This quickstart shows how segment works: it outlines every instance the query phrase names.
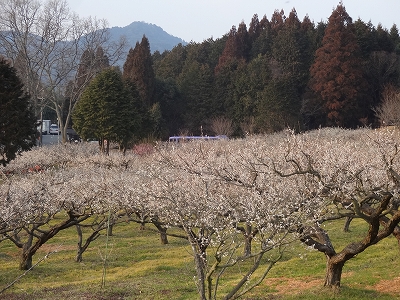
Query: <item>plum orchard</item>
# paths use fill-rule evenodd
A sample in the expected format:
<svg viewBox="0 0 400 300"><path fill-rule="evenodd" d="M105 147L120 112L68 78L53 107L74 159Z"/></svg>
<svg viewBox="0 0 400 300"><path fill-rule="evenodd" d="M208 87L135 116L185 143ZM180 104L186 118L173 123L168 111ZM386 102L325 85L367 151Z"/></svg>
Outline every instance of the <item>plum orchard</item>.
<svg viewBox="0 0 400 300"><path fill-rule="evenodd" d="M327 259L326 286L340 287L341 272L346 261L391 234L399 236L398 184L399 180L398 143L400 139L398 131L361 129L354 131L335 129L324 129L304 134L294 134L289 131L271 135L251 137L239 140L161 145L152 153L142 156L127 152L125 156L112 152L110 156L99 155L90 145L70 145L32 150L2 169L0 185L1 201L0 229L3 237L9 239L22 249L21 268L26 270L32 263L32 257L40 246L64 229L73 226L92 226L93 233L84 244L80 233L79 239L78 260L82 259L83 252L105 227L105 216L111 215L111 221L116 227L119 220L130 220L142 224L153 223L161 234L162 241L167 242L168 229L175 228L174 235L187 239L192 250L197 274L196 282L201 299L225 298L232 299L241 295L261 282L293 241L299 240L323 253ZM365 237L337 250L322 225L325 221L341 219L361 218L368 226ZM237 281L224 295L219 288L225 277L240 268L242 273L234 275Z"/></svg>

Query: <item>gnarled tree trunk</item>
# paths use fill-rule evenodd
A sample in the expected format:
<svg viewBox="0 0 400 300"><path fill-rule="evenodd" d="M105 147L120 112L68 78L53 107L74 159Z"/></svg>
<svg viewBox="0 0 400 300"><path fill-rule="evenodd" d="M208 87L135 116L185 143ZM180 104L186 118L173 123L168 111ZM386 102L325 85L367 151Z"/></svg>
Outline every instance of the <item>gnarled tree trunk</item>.
<svg viewBox="0 0 400 300"><path fill-rule="evenodd" d="M161 244L165 245L169 243L167 233L167 227L164 227L160 224L156 222L157 223L153 223L156 227L158 230L160 234L160 238Z"/></svg>
<svg viewBox="0 0 400 300"><path fill-rule="evenodd" d="M29 270L32 266L32 258L36 251L34 252L30 250L32 246L33 239L33 235L29 235L27 242L23 244L22 251L22 253L20 259L19 269L22 270Z"/></svg>
<svg viewBox="0 0 400 300"><path fill-rule="evenodd" d="M327 257L326 268L325 281L324 286L335 288L339 288L340 286L342 273L345 262L344 260L338 260L336 256L332 257Z"/></svg>

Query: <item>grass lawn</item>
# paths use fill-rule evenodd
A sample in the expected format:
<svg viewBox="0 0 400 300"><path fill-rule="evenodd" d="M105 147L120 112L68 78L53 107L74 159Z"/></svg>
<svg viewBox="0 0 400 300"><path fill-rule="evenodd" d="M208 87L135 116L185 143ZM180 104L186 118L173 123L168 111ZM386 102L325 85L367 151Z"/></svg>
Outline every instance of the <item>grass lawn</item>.
<svg viewBox="0 0 400 300"><path fill-rule="evenodd" d="M150 299L158 300L165 299L198 299L194 276L195 272L190 246L186 240L170 237L168 246L161 244L157 233L149 230L139 230L139 225L132 223L124 223L116 226L106 248L106 236L102 236L95 241L83 255L83 263L74 262L77 240L77 236L74 228L66 230L44 245L34 257L34 263L52 251L56 251L23 277L10 288L0 295L0 299ZM340 294L323 288L325 263L323 254L305 248L300 244L294 245L272 269L262 284L246 295L242 299L353 299L400 299L400 253L397 241L394 237L390 237L362 253L345 264L342 280L342 286ZM23 273L18 268L18 249L8 241L2 241L0 245L0 290L5 287ZM365 229L359 221L353 220L350 233L342 233L343 222L332 223L326 228L330 234L337 250L343 245L351 241ZM107 256L106 273L104 277L104 260ZM101 286L104 278L105 287Z"/></svg>

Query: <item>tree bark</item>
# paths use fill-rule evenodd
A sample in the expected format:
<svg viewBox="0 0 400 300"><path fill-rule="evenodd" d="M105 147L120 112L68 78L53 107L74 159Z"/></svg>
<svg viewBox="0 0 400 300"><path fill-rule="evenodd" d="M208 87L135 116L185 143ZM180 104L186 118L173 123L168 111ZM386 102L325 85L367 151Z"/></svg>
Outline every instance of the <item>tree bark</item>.
<svg viewBox="0 0 400 300"><path fill-rule="evenodd" d="M253 240L252 236L246 236L245 238L244 253L243 253L245 257L247 257L251 255L252 251L252 238Z"/></svg>
<svg viewBox="0 0 400 300"><path fill-rule="evenodd" d="M247 223L246 222L245 226L236 226L236 229L243 233L244 239L244 250L243 255L246 257L250 256L252 253L252 242L254 237L258 231L256 228L253 232L253 228L251 224Z"/></svg>
<svg viewBox="0 0 400 300"><path fill-rule="evenodd" d="M393 234L397 240L399 249L400 251L400 227L398 226L396 226L395 231L394 229Z"/></svg>
<svg viewBox="0 0 400 300"><path fill-rule="evenodd" d="M85 220L91 216L89 215L75 216L69 211L70 218L58 224L53 226L50 230L46 231L39 231L39 224L34 228L28 231L27 232L28 236L28 240L22 244L22 252L20 263L20 270L29 270L32 266L32 257L40 247L50 239L54 237L60 231L75 225ZM21 244L17 242L14 237L12 240L17 246ZM34 243L34 238L36 239Z"/></svg>
<svg viewBox="0 0 400 300"><path fill-rule="evenodd" d="M32 259L35 252L32 252L31 250L33 239L33 235L29 235L27 242L23 245L22 249L22 253L20 261L19 269L22 270L29 270L32 266Z"/></svg>
<svg viewBox="0 0 400 300"><path fill-rule="evenodd" d="M78 236L77 253L75 261L78 262L82 262L82 255L84 251L82 248L82 244L83 238L82 230L80 226L81 225L76 225L76 228Z"/></svg>
<svg viewBox="0 0 400 300"><path fill-rule="evenodd" d="M109 224L108 229L107 227L107 232L108 236L113 236L113 225L115 224Z"/></svg>
<svg viewBox="0 0 400 300"><path fill-rule="evenodd" d="M346 220L343 231L345 232L349 232L349 228L350 224L353 219L353 217L347 217Z"/></svg>
<svg viewBox="0 0 400 300"><path fill-rule="evenodd" d="M169 243L167 234L166 231L167 233L167 228L160 225L161 224L154 223L154 224L158 230L160 234L160 238L161 244L165 245Z"/></svg>
<svg viewBox="0 0 400 300"><path fill-rule="evenodd" d="M83 234L82 230L81 225L77 224L76 227L78 235L78 246L76 258L76 262L82 262L83 258L83 254L87 249L89 247L90 243L97 239L100 235L100 231L104 229L106 224L104 223L106 222L101 222L97 227L95 230L92 226L93 231L90 235L86 240L84 244L83 243Z"/></svg>
<svg viewBox="0 0 400 300"><path fill-rule="evenodd" d="M191 230L186 230L193 253L196 267L197 279L197 287L200 298L200 300L207 300L206 276L206 258L207 260L206 254L207 244L201 244L201 238L197 237L195 233Z"/></svg>
<svg viewBox="0 0 400 300"><path fill-rule="evenodd" d="M345 262L344 260L337 260L335 256L333 257L327 257L327 258L325 280L324 286L334 288L339 288L340 286L342 273Z"/></svg>

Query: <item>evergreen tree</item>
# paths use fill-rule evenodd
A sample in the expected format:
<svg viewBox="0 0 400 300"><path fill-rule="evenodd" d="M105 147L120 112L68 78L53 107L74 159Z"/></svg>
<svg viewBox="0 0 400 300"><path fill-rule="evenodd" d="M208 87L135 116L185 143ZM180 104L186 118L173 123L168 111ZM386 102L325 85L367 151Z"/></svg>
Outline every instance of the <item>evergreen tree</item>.
<svg viewBox="0 0 400 300"><path fill-rule="evenodd" d="M276 77L268 82L268 83L260 94L260 99L257 106L256 124L259 131L265 133L270 133L282 130L288 127L293 128L297 128L299 119L299 101L295 83L289 78Z"/></svg>
<svg viewBox="0 0 400 300"><path fill-rule="evenodd" d="M250 41L249 36L246 25L242 21L239 25L238 31L235 26L232 26L227 39L224 50L219 58L218 64L215 69L215 73L218 73L226 65L230 65L233 61L238 60L242 60L247 61L249 57L250 53Z"/></svg>
<svg viewBox="0 0 400 300"><path fill-rule="evenodd" d="M236 43L238 48L239 58L243 59L247 62L249 58L251 46L250 43L250 39L246 24L243 22L241 22L238 27L238 29L236 38L237 42Z"/></svg>
<svg viewBox="0 0 400 300"><path fill-rule="evenodd" d="M284 24L275 37L272 52L273 56L278 62L284 76L291 76L304 84L304 79L307 75L309 66L307 64L311 55L307 50L307 46L308 42L305 35L301 30L301 24L298 18L295 10L292 10L288 18L286 19Z"/></svg>
<svg viewBox="0 0 400 300"><path fill-rule="evenodd" d="M192 61L185 67L185 71L181 74L182 78L180 81L180 91L185 103L185 115L184 117L186 129L192 133L197 135L202 133L201 128L205 126L206 121L212 117L212 101L213 73L207 64L200 64L196 61Z"/></svg>
<svg viewBox="0 0 400 300"><path fill-rule="evenodd" d="M370 55L365 64L365 76L368 82L368 99L370 97L371 107L375 107L379 105L381 101L382 94L386 86L391 85L395 86L399 82L400 76L400 57L394 52L390 53L385 51L373 51ZM372 117L375 115L371 110Z"/></svg>
<svg viewBox="0 0 400 300"><path fill-rule="evenodd" d="M257 14L254 14L252 19L249 25L249 31L248 29L249 37L252 43L258 38L261 33L261 27L259 19Z"/></svg>
<svg viewBox="0 0 400 300"><path fill-rule="evenodd" d="M109 142L113 141L119 143L121 149L125 149L129 142L133 137L136 132L135 130L138 126L138 117L133 106L134 98L130 89L124 84L121 73L117 68L108 68L96 76L85 90L75 108L73 116L74 128L83 139L94 138L99 139L101 150L108 153ZM107 146L102 142L107 141Z"/></svg>
<svg viewBox="0 0 400 300"><path fill-rule="evenodd" d="M301 44L303 53L302 55L303 61L303 66L306 70L308 81L309 79L309 71L311 66L314 61L314 56L315 52L319 47L323 38L323 34L320 36L317 28L314 23L310 20L308 16L305 16L300 26Z"/></svg>
<svg viewBox="0 0 400 300"><path fill-rule="evenodd" d="M286 17L284 13L284 10L278 11L280 10L275 10L271 18L270 23L271 28L273 36L274 35L276 35L283 26L285 21Z"/></svg>
<svg viewBox="0 0 400 300"><path fill-rule="evenodd" d="M382 27L382 25L380 24L378 24L375 33L377 44L379 46L379 50L382 50L388 52L392 52L395 50L395 46L393 42L387 29Z"/></svg>
<svg viewBox="0 0 400 300"><path fill-rule="evenodd" d="M83 52L78 69L76 77L75 88L83 91L93 77L109 66L109 62L108 57L104 54L104 50L100 47L95 50L91 49L87 49Z"/></svg>
<svg viewBox="0 0 400 300"><path fill-rule="evenodd" d="M6 60L0 57L0 163L4 166L14 159L19 151L25 151L31 149L35 144L36 122L33 112L29 104L29 97L24 91L22 82L18 77L14 68L10 66Z"/></svg>
<svg viewBox="0 0 400 300"><path fill-rule="evenodd" d="M391 27L389 35L394 47L394 52L398 55L400 55L400 38L399 31L396 24L392 24L394 25Z"/></svg>
<svg viewBox="0 0 400 300"><path fill-rule="evenodd" d="M266 84L265 88L262 92L263 98L260 99L257 120L260 130L269 132L282 129L286 126L297 127L300 119L301 98L308 81L309 69L312 57L310 35L313 31L313 25L306 20L303 25L299 20L296 11L293 9L287 18L282 18L285 22L279 26L279 30L275 34L272 47L272 55L269 67L272 72L272 80ZM281 17L281 14L276 15Z"/></svg>
<svg viewBox="0 0 400 300"><path fill-rule="evenodd" d="M233 126L236 131L235 134L243 134L243 124L246 128L249 123L250 124L257 114L257 109L260 101L262 101L260 96L271 78L269 66L269 60L267 56L263 55L259 55L247 64L241 64L234 73L234 77L232 99L232 103L226 107L226 117L233 122Z"/></svg>
<svg viewBox="0 0 400 300"><path fill-rule="evenodd" d="M361 55L363 59L368 59L369 55L374 51L377 51L378 49L377 41L373 33L375 30L371 22L367 23L365 23L360 19L358 19L354 24L355 32L357 40L359 46L361 51Z"/></svg>
<svg viewBox="0 0 400 300"><path fill-rule="evenodd" d="M179 130L184 127L183 116L185 107L181 96L177 86L173 78L168 80L157 80L156 83L157 99L159 99L160 107L162 115L162 119L164 120L166 127L166 132L163 131L162 137L168 138L168 136L175 135L179 134Z"/></svg>
<svg viewBox="0 0 400 300"><path fill-rule="evenodd" d="M227 65L231 64L232 61L240 58L239 48L238 48L236 36L237 36L237 31L236 26L232 26L227 38L224 49L220 57L219 58L218 64L215 69L215 73L217 74Z"/></svg>
<svg viewBox="0 0 400 300"><path fill-rule="evenodd" d="M271 44L272 38L272 34L271 25L268 19L264 16L259 23L258 28L252 30L256 31L249 31L251 42L250 58L255 58L259 55L265 55L270 53ZM254 32L259 32L259 35L255 34Z"/></svg>
<svg viewBox="0 0 400 300"><path fill-rule="evenodd" d="M155 76L152 64L152 59L151 55L149 42L146 36L143 37L140 43L137 42L134 49L131 48L128 54L127 59L123 67L123 78L128 81L134 84L137 89L145 107L148 108L152 106L156 101L154 97L155 93Z"/></svg>
<svg viewBox="0 0 400 300"><path fill-rule="evenodd" d="M154 63L154 68L155 76L160 79L167 80L172 80L170 79L176 80L183 68L186 59L187 53L187 45L186 47L181 44L176 45L171 51L167 51L162 54L162 58ZM127 61L133 55L132 53L128 55ZM153 54L153 60L155 55L157 53ZM124 73L128 71L124 70ZM129 51L132 52L133 50Z"/></svg>
<svg viewBox="0 0 400 300"><path fill-rule="evenodd" d="M359 120L365 116L365 111L361 111L364 107L368 108L368 103L361 103L361 97L366 85L363 76L359 47L354 32L354 26L350 17L347 13L343 5L339 4L330 17L321 46L316 52L315 59L310 71L311 75L310 86L314 93L323 100L324 109L326 114L326 119L325 124L320 125L335 126L354 127L360 124Z"/></svg>
<svg viewBox="0 0 400 300"><path fill-rule="evenodd" d="M74 106L82 94L85 89L94 77L102 71L110 66L108 57L104 53L103 47L98 47L95 52L93 49L87 49L83 52L77 72L73 81L70 81L66 89L66 99L64 105L63 113L64 123L67 127L71 126L70 121L71 116L70 112L72 112Z"/></svg>

